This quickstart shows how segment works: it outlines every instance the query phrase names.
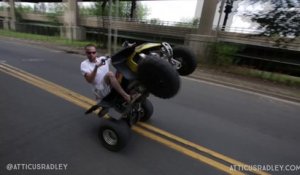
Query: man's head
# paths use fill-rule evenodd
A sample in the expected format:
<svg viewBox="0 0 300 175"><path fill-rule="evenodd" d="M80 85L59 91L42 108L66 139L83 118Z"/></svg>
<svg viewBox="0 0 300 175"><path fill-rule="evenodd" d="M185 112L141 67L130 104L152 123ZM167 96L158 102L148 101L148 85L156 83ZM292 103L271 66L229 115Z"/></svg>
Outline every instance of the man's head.
<svg viewBox="0 0 300 175"><path fill-rule="evenodd" d="M94 62L96 59L96 46L93 44L89 44L85 46L85 50L87 57L89 60L89 61Z"/></svg>

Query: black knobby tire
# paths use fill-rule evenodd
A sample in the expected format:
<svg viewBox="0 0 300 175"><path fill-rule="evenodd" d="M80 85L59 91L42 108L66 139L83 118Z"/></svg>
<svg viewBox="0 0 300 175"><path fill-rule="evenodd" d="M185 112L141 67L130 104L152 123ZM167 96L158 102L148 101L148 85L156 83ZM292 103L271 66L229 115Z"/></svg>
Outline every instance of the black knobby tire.
<svg viewBox="0 0 300 175"><path fill-rule="evenodd" d="M142 112L141 110L141 112L140 121L144 122L148 121L151 117L153 113L153 106L150 100L146 99L141 103Z"/></svg>
<svg viewBox="0 0 300 175"><path fill-rule="evenodd" d="M104 147L111 151L117 152L123 149L127 144L130 138L131 134L130 128L126 121L124 120L118 120L112 119L100 118L101 121L98 135L101 142Z"/></svg>
<svg viewBox="0 0 300 175"><path fill-rule="evenodd" d="M163 98L170 98L176 95L179 90L180 86L180 78L178 72L172 67L170 63L166 61L155 56L146 56L148 57L144 58L138 66L138 77L141 83L146 87L149 92L158 97Z"/></svg>
<svg viewBox="0 0 300 175"><path fill-rule="evenodd" d="M179 74L184 76L187 75L191 74L196 69L197 65L196 57L194 53L192 51L185 47L179 46L175 47L174 46L173 53L173 58L176 60L181 62L181 67L182 68L178 69Z"/></svg>

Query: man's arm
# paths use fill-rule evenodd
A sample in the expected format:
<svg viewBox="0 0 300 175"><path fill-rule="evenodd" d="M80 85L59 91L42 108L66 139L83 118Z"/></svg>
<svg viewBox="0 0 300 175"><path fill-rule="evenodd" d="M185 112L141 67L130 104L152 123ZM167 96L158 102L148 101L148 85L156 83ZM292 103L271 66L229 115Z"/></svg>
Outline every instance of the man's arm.
<svg viewBox="0 0 300 175"><path fill-rule="evenodd" d="M85 73L84 76L86 80L88 83L92 83L94 80L96 76L98 67L100 66L98 65L96 65L91 73Z"/></svg>

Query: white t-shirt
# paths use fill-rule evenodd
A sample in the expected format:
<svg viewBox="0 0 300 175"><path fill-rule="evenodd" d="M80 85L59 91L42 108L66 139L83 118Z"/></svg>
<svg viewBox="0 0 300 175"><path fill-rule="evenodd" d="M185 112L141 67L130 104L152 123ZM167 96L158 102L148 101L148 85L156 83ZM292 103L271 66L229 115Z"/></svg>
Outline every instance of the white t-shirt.
<svg viewBox="0 0 300 175"><path fill-rule="evenodd" d="M107 61L106 59L106 64L99 67L98 68L94 81L91 83L93 91L95 92L95 94L99 100L100 100L110 93L111 88L110 85L105 82L104 77L109 71L110 58ZM105 59L107 57L98 57L97 56L95 64L94 62L91 62L87 59L82 62L80 67L82 75L84 76L86 73L90 73L94 70L95 66L101 62L101 59Z"/></svg>

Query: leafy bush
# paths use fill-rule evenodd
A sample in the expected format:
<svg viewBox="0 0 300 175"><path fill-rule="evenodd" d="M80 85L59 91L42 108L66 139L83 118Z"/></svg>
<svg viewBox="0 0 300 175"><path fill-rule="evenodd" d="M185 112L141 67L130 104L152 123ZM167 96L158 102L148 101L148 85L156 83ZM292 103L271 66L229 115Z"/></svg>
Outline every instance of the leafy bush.
<svg viewBox="0 0 300 175"><path fill-rule="evenodd" d="M210 59L209 64L213 64L219 66L227 66L231 65L235 63L234 55L240 50L240 47L236 45L225 43L217 43L212 46L213 47L212 50L214 54L212 59Z"/></svg>

